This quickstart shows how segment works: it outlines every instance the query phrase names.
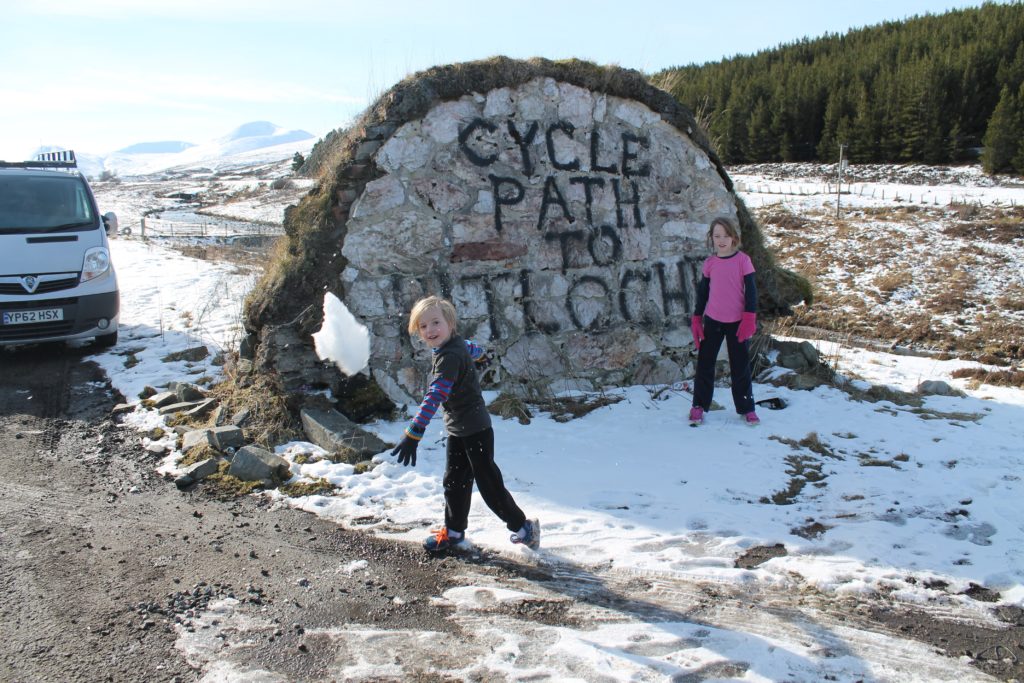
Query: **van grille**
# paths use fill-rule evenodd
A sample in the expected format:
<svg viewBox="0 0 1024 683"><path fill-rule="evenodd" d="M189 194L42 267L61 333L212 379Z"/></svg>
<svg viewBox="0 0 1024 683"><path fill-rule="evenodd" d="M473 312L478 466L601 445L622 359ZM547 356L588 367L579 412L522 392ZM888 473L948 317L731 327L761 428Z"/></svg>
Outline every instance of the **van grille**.
<svg viewBox="0 0 1024 683"><path fill-rule="evenodd" d="M38 294L55 292L74 288L78 285L79 281L78 277L74 277L57 280L39 282L37 289L33 294ZM20 283L0 283L0 294L7 295L27 295L27 293Z"/></svg>
<svg viewBox="0 0 1024 683"><path fill-rule="evenodd" d="M44 323L0 326L0 340L7 342L55 336L62 336L70 333L74 326L75 320Z"/></svg>

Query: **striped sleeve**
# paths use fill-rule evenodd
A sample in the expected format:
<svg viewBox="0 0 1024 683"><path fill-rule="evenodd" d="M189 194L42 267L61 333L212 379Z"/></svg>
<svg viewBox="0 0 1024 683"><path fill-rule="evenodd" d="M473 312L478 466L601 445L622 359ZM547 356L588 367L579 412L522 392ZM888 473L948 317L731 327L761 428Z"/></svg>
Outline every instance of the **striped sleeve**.
<svg viewBox="0 0 1024 683"><path fill-rule="evenodd" d="M485 349L472 341L467 339L465 343L470 356L473 361L479 360L485 353Z"/></svg>
<svg viewBox="0 0 1024 683"><path fill-rule="evenodd" d="M405 430L405 434L414 439L421 440L429 423L436 413L441 404L447 400L451 392L453 382L438 375L430 385L416 415L410 424Z"/></svg>

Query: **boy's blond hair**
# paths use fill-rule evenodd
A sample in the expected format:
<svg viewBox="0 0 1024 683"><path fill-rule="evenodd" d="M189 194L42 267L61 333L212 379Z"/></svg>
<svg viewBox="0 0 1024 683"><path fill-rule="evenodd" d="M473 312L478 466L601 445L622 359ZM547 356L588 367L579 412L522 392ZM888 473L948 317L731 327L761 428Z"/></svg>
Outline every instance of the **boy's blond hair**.
<svg viewBox="0 0 1024 683"><path fill-rule="evenodd" d="M730 237L734 240L736 249L742 248L742 241L739 230L731 219L727 217L721 216L713 219L710 224L707 235L707 242L710 248L714 251L713 233L716 225L721 225Z"/></svg>
<svg viewBox="0 0 1024 683"><path fill-rule="evenodd" d="M454 306L451 302L444 298L432 295L419 300L414 305L411 311L408 328L409 334L414 334L418 332L418 327L420 319L428 309L436 307L440 310L442 315L451 328L452 332L455 332L457 325L457 314Z"/></svg>

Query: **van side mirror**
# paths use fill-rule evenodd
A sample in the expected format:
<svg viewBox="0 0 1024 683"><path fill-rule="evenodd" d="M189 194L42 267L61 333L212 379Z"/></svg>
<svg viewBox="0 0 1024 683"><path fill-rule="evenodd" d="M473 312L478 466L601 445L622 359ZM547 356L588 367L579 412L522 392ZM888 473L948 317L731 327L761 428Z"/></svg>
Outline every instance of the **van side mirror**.
<svg viewBox="0 0 1024 683"><path fill-rule="evenodd" d="M118 224L118 220L114 212L108 212L102 216L102 218L106 233L109 236L117 233Z"/></svg>

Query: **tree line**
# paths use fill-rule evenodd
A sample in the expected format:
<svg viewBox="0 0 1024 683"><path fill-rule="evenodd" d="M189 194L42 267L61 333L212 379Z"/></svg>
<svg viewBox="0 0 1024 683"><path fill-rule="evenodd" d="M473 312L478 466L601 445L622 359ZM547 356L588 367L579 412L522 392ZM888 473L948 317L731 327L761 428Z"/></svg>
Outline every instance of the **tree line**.
<svg viewBox="0 0 1024 683"><path fill-rule="evenodd" d="M844 157L856 163L916 162L938 164L981 159L985 171L1024 173L1024 4L1017 1L912 18L781 45L776 48L712 63L671 68L653 75L650 80L689 107L703 124L724 164L782 161L836 161L842 144Z"/></svg>

